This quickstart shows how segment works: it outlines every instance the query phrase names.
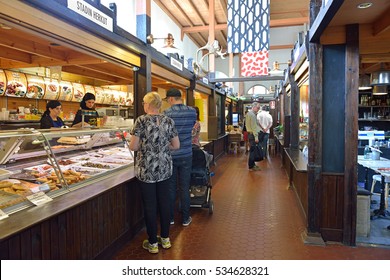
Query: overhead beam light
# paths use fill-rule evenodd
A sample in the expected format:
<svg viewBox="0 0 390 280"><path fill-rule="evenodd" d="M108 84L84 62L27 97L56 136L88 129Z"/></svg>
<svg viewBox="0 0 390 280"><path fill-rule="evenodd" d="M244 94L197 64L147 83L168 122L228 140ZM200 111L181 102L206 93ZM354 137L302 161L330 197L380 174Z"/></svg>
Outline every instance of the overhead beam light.
<svg viewBox="0 0 390 280"><path fill-rule="evenodd" d="M369 8L374 4L370 2L364 2L359 4L358 3L357 8L361 9L365 9Z"/></svg>

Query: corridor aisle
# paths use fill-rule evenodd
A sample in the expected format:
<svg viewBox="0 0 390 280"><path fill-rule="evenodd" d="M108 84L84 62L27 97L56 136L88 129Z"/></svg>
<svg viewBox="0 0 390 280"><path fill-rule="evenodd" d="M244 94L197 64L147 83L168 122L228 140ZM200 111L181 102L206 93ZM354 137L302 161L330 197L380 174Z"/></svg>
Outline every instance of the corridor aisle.
<svg viewBox="0 0 390 280"><path fill-rule="evenodd" d="M165 250L161 248L159 254L151 254L142 248L142 242L146 237L145 228L138 233L132 241L118 251L113 258L121 260L127 259L176 260L204 260L237 259L295 260L326 259L332 260L343 259L375 259L390 260L390 249L366 247L349 247L336 244L329 244L323 247L302 244L301 234L305 228L304 221L298 208L294 192L288 189L288 179L278 156L271 158L260 163L261 171L249 172L247 166L247 155L241 154L229 154L218 160L217 166L213 167L215 175L212 179L212 196L215 206L214 213L210 216L207 209L190 208L193 220L190 226L184 227L179 223L180 217L175 218L175 225L171 226L171 236L172 248Z"/></svg>

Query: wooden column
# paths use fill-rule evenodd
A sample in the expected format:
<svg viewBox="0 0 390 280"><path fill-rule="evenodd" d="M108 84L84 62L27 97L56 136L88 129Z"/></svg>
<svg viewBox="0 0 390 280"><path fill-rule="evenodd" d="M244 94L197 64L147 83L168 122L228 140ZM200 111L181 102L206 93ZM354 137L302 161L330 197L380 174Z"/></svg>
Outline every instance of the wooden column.
<svg viewBox="0 0 390 280"><path fill-rule="evenodd" d="M344 183L344 220L343 218L344 230L343 243L345 244L354 246L356 242L356 216L357 194L357 150L356 146L358 142L358 91L359 69L359 27L358 23L353 25L347 25L346 30L346 63L345 74L346 78L345 99L345 145L344 156L345 160Z"/></svg>
<svg viewBox="0 0 390 280"><path fill-rule="evenodd" d="M294 79L294 75L290 74L291 96L291 108L290 139L290 148L293 149L299 149L299 106L300 102L299 93L299 89L297 83Z"/></svg>
<svg viewBox="0 0 390 280"><path fill-rule="evenodd" d="M321 201L320 197L322 180L321 176L322 168L322 121L323 77L323 52L322 45L317 42L309 43L309 52L308 56L309 60L309 123L308 160L308 164L307 168L308 176L308 208L307 221L308 225L307 232L307 236L317 238L314 242L321 243L322 239L319 233L320 229L320 221ZM312 24L320 9L322 4L322 0L312 0L310 4L310 20Z"/></svg>

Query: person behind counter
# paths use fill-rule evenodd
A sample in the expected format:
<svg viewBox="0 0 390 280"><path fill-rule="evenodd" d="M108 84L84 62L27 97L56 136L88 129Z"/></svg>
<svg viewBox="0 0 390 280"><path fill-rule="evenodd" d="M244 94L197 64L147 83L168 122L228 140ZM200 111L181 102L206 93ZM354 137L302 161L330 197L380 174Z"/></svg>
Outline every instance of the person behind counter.
<svg viewBox="0 0 390 280"><path fill-rule="evenodd" d="M48 102L46 106L46 110L42 116L40 122L40 128L43 129L56 128L60 128L65 125L64 124L63 120L59 117L59 113L60 114L62 110L62 106L60 102L55 100L52 100Z"/></svg>
<svg viewBox="0 0 390 280"><path fill-rule="evenodd" d="M95 101L96 99L94 94L87 92L80 103L80 108L77 112L72 124L72 127L81 127L83 126L82 117L82 111L85 110L90 111L94 114L92 115L84 115L84 126L98 126L98 120L99 116L97 111L95 109ZM105 118L103 118L103 123L105 120Z"/></svg>

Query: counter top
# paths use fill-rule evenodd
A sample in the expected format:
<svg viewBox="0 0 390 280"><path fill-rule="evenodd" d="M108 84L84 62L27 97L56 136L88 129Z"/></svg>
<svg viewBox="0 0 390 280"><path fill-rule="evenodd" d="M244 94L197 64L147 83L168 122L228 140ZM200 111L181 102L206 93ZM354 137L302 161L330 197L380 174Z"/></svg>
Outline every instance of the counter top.
<svg viewBox="0 0 390 280"><path fill-rule="evenodd" d="M308 162L307 158L303 156L303 154L299 149L295 149L285 148L286 153L290 160L293 165L298 172L307 172L307 166Z"/></svg>

